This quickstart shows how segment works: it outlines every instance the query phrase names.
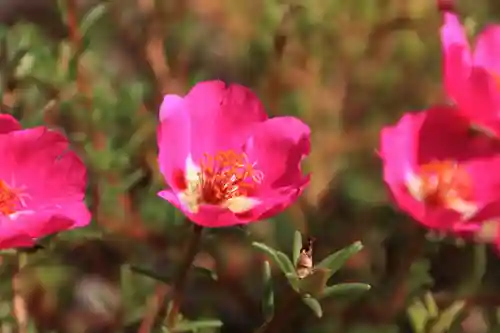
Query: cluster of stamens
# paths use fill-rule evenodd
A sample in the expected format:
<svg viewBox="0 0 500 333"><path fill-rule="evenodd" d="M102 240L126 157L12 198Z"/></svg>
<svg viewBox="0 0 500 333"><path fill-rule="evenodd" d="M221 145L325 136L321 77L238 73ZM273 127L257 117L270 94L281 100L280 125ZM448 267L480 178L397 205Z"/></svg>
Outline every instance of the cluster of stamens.
<svg viewBox="0 0 500 333"><path fill-rule="evenodd" d="M15 212L16 206L19 199L17 193L7 185L4 181L0 180L0 215L5 215L3 216L9 215Z"/></svg>
<svg viewBox="0 0 500 333"><path fill-rule="evenodd" d="M426 204L441 206L449 206L458 201L468 201L472 199L473 191L472 181L466 170L459 166L455 161L443 161L431 162L421 166L418 173L420 182L418 191Z"/></svg>
<svg viewBox="0 0 500 333"><path fill-rule="evenodd" d="M250 196L255 190L257 185L262 182L263 175L261 171L255 169L253 164L249 162L245 153L237 153L231 150L226 150L213 155L205 154L203 159L199 163L200 167L200 171L198 175L199 179L200 201L209 204L218 205L232 198L244 196Z"/></svg>

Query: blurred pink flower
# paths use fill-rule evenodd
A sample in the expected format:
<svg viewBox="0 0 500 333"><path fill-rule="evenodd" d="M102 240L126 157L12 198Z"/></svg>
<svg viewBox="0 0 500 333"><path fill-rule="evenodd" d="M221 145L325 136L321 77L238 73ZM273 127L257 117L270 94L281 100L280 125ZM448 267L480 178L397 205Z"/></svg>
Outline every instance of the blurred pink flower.
<svg viewBox="0 0 500 333"><path fill-rule="evenodd" d="M477 232L482 222L500 215L500 142L480 133L471 133L467 120L452 107L434 107L425 111L405 114L395 126L386 127L381 131L380 155L383 161L383 175L394 200L401 209L426 226L438 230L464 233Z"/></svg>
<svg viewBox="0 0 500 333"><path fill-rule="evenodd" d="M489 25L482 31L476 39L474 50L472 51L467 38L465 30L456 14L445 12L443 25L441 29L441 37L444 55L444 81L447 94L457 105L459 110L474 123L500 134L500 25Z"/></svg>
<svg viewBox="0 0 500 333"><path fill-rule="evenodd" d="M204 227L221 227L247 223L270 217L282 211L296 200L310 180L302 174L300 164L302 160L310 151L310 128L297 118L288 116L268 118L260 101L249 89L237 84L227 85L219 80L197 83L186 96L166 95L160 109L160 125L158 130L159 162L160 169L170 189L159 192L160 196L182 211L193 222Z"/></svg>
<svg viewBox="0 0 500 333"><path fill-rule="evenodd" d="M34 245L34 240L59 231L87 225L90 220L90 214L83 200L86 186L86 170L84 165L75 153L69 150L67 138L61 134L43 127L36 127L23 130L18 122L10 115L0 114L0 155L2 159L0 166L0 248L27 247Z"/></svg>

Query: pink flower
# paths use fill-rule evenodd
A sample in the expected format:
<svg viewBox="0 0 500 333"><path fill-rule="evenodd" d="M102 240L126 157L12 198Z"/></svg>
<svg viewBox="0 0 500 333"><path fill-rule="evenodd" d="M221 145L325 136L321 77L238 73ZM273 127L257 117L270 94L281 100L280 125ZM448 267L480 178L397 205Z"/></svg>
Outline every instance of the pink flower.
<svg viewBox="0 0 500 333"><path fill-rule="evenodd" d="M221 227L247 223L270 217L282 211L297 199L310 179L302 175L300 163L310 150L310 130L302 121L293 117L282 117L268 118L260 101L248 88L235 84L227 86L222 81L209 81L196 84L186 96L166 95L160 109L160 125L158 131L159 160L160 170L170 188L160 192L159 196L165 199L182 211L190 220L199 225L209 227Z"/></svg>
<svg viewBox="0 0 500 333"><path fill-rule="evenodd" d="M464 29L456 15L449 12L444 12L444 23L441 29L441 37L444 54L444 81L447 94L457 105L459 110L474 123L496 132L500 132L500 25L489 25L478 36L472 52Z"/></svg>
<svg viewBox="0 0 500 333"><path fill-rule="evenodd" d="M383 175L394 200L401 209L426 226L444 231L461 232L477 232L482 222L500 215L500 142L480 133L472 133L466 120L453 107L434 107L423 112L405 114L395 126L387 127L382 130L380 154L383 161Z"/></svg>
<svg viewBox="0 0 500 333"><path fill-rule="evenodd" d="M62 134L50 130L45 127L37 127L23 130L18 122L11 115L0 114L0 154L1 158L0 169L0 248L27 247L34 245L35 239L63 230L87 225L90 221L90 214L83 200L86 186L86 171L82 162L75 153L69 150L68 141Z"/></svg>

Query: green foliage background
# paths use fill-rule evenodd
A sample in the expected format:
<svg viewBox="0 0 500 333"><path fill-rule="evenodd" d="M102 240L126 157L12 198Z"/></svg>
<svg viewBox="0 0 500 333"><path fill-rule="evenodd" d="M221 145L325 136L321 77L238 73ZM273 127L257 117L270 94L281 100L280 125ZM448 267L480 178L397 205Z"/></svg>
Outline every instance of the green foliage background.
<svg viewBox="0 0 500 333"><path fill-rule="evenodd" d="M26 255L28 262L13 281L12 274L19 269L16 258L7 252L3 258L1 307L5 331L11 327L14 293L24 296L30 320L40 332L137 332L145 316L152 311L155 295L169 292L156 279L171 283L189 230L181 215L155 195L164 185L156 165L156 133L158 105L164 93L185 93L197 80L220 79L247 84L261 97L271 115L298 115L311 126L313 151L305 166L313 175L311 186L299 202L277 218L252 224L246 229L216 230L207 235L189 283L183 315L189 318L218 318L225 323L220 332L250 332L262 323L262 257L250 244L258 240L291 255L294 230L316 238L313 257L317 260L359 239L366 246L333 278L336 282L359 281L374 286L367 294L323 301L324 316L318 320L307 307L300 308L285 332L391 333L412 331L407 318L407 307L418 312L415 298L430 294L442 310L465 300L464 307L453 319L449 332L462 332L459 324L472 310L482 309L492 332L500 332L496 311L500 303L498 255L482 245L457 245L455 241L430 241L423 230L391 206L382 183L380 163L376 155L379 130L406 112L445 101L441 85L440 18L433 0L284 1L280 0L231 1L227 0L157 1L149 0L70 1L39 1L33 7L2 1L0 7L27 14L13 15L0 32L1 112L12 113L26 126L45 124L66 132L89 167L88 201L94 217L91 227L58 235L45 248ZM458 8L471 34L500 16L500 7L495 0L463 1ZM283 290L289 288L280 272L271 266L278 310ZM85 285L86 302L77 293L88 280L99 283ZM217 275L217 280L207 277L207 272ZM411 316L420 320L421 314Z"/></svg>

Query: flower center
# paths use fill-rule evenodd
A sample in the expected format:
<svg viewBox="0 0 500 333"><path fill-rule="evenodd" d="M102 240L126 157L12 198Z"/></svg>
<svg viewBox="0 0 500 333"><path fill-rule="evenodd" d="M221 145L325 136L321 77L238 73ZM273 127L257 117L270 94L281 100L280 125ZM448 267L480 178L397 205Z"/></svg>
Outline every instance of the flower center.
<svg viewBox="0 0 500 333"><path fill-rule="evenodd" d="M263 176L262 172L254 168L254 164L249 163L247 155L243 153L237 153L231 150L219 152L214 155L205 154L203 159L199 162L200 168L199 176L200 201L209 204L218 205L236 197L248 197L253 193L257 185L261 183Z"/></svg>
<svg viewBox="0 0 500 333"><path fill-rule="evenodd" d="M5 183L4 181L0 180L0 215L5 215L3 216L9 215L15 212L18 202L19 198L16 192Z"/></svg>
<svg viewBox="0 0 500 333"><path fill-rule="evenodd" d="M473 190L472 181L469 175L465 169L461 167L454 161L447 160L445 161L435 161L421 166L418 174L420 178L420 182L418 192L426 204L440 206L444 206L448 207L455 206L455 203L468 201L472 201L473 195Z"/></svg>

